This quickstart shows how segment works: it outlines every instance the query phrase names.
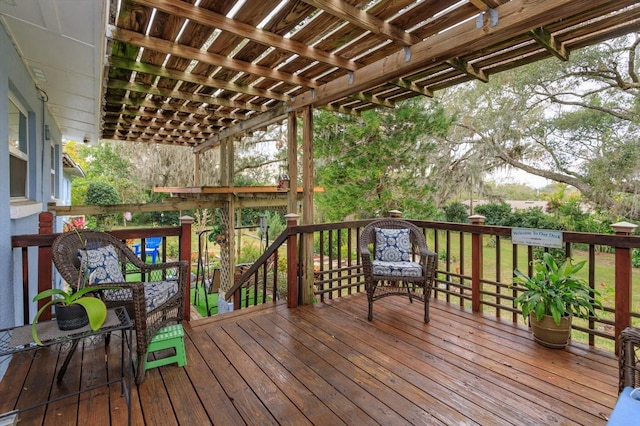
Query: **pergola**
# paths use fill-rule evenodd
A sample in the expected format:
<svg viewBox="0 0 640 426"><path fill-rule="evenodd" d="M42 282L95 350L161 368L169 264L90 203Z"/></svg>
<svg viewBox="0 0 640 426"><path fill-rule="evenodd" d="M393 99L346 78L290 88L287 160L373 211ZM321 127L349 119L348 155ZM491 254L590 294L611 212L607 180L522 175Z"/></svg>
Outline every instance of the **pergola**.
<svg viewBox="0 0 640 426"><path fill-rule="evenodd" d="M417 95L432 96L432 92L473 79L487 81L492 74L551 56L566 60L572 50L640 29L640 6L637 1L515 0L430 0L368 1L346 0L213 0L191 1L167 0L123 0L121 4L113 3L109 19L108 67L104 81L102 138L109 139L188 146L198 153L218 145L224 140L287 118L288 114L312 107L353 114L376 107L393 107L395 103Z"/></svg>
<svg viewBox="0 0 640 426"><path fill-rule="evenodd" d="M288 171L293 183L288 194L288 212L297 212L298 151L296 114L302 116L302 202L303 224L313 223L313 107L355 115L372 108L392 108L398 102L416 96L432 96L434 91L474 79L487 81L492 74L552 56L566 61L571 51L640 29L640 6L637 1L508 0L369 0L196 0L124 0L120 3L113 2L108 21L108 62L103 89L102 138L136 142L169 144L190 147L195 155L194 187L200 186L200 154L209 149L221 147L221 186L233 186L233 141L250 132L288 119ZM234 201L230 196L223 212L223 222L232 230L234 225ZM225 249L223 282L229 282L233 263Z"/></svg>

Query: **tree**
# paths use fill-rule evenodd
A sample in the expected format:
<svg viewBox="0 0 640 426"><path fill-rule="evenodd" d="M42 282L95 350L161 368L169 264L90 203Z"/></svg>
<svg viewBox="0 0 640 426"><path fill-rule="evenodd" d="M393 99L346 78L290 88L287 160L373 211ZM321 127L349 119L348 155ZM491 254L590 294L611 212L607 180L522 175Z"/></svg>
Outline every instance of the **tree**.
<svg viewBox="0 0 640 426"><path fill-rule="evenodd" d="M90 205L110 205L119 204L121 201L118 193L115 187L106 182L94 181L89 184L86 195L85 204ZM96 225L99 227L104 225L111 226L116 222L111 223L108 219L116 219L113 215L101 214L96 216Z"/></svg>
<svg viewBox="0 0 640 426"><path fill-rule="evenodd" d="M636 34L573 52L570 61L564 63L552 58L493 76L488 84L476 82L449 90L442 94L443 104L458 116L458 120L443 142L441 175L451 175L448 180L453 183L465 182L453 172L466 176L479 170L483 173L503 167L512 167L577 188L584 198L600 208L619 208L629 217L638 217L637 196L640 186L640 146L637 142L640 132L640 82L638 78L636 52L640 43L640 35Z"/></svg>
<svg viewBox="0 0 640 426"><path fill-rule="evenodd" d="M325 187L325 192L317 195L317 203L322 215L328 220L342 220L350 215L361 218L373 217L385 214L392 209L399 209L412 218L426 218L435 212L431 198L432 188L426 180L436 146L431 135L444 135L451 121L436 101L425 105L416 99L399 105L392 109L365 111L357 117L321 111L316 113L314 127L314 144L318 184Z"/></svg>
<svg viewBox="0 0 640 426"><path fill-rule="evenodd" d="M113 188L117 194L120 202L128 203L145 202L147 199L140 185L133 168L133 161L137 156L124 156L119 153L113 143L103 141L96 146L90 146L74 144L68 144L64 147L84 169L86 176L82 178L73 178L72 204L76 205L85 203L90 186L95 183L105 184Z"/></svg>

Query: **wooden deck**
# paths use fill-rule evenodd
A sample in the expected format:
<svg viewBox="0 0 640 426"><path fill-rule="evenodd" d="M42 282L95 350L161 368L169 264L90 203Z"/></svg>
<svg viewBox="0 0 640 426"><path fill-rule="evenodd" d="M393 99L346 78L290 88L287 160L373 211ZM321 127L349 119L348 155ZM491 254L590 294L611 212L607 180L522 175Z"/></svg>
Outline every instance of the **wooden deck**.
<svg viewBox="0 0 640 426"><path fill-rule="evenodd" d="M164 425L308 424L323 425L417 424L436 425L554 425L561 424L604 425L617 397L617 362L614 356L575 343L566 350L550 350L534 343L528 331L433 300L429 325L421 322L421 306L402 298L386 298L375 303L373 323L366 320L366 299L363 294L290 310L284 305L261 307L191 322L186 340L188 363L186 367L166 366L149 371L144 383L133 391L133 424ZM126 420L126 405L116 385L20 414L20 425L53 424L123 425ZM41 350L38 358L15 355L0 386L0 413L61 391L57 385L51 385L58 357L54 351ZM76 354L62 386L71 389L96 383L117 372L119 358L114 356L105 364L101 341ZM112 339L110 350L119 352L120 339Z"/></svg>

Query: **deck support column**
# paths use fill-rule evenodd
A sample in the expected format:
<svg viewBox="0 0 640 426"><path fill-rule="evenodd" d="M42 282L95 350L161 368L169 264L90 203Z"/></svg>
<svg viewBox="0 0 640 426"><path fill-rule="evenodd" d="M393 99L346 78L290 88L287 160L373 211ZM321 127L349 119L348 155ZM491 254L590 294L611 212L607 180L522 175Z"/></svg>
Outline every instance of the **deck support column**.
<svg viewBox="0 0 640 426"><path fill-rule="evenodd" d="M297 152L298 148L297 135L297 120L295 111L288 114L287 129L288 168L288 174L290 179L287 200L287 213L291 213L298 214L297 201L298 181Z"/></svg>
<svg viewBox="0 0 640 426"><path fill-rule="evenodd" d="M303 117L303 224L308 225L313 224L314 205L313 198L313 178L314 174L313 159L313 109L310 105L303 109L302 115ZM313 285L314 249L313 233L304 233L304 259L303 284L301 289L302 295L301 299L303 304L309 304L313 303Z"/></svg>
<svg viewBox="0 0 640 426"><path fill-rule="evenodd" d="M632 298L632 288L631 284L632 278L632 264L631 260L632 254L630 247L616 247L615 250L615 344L615 353L619 355L619 337L624 329L630 325L630 317ZM617 235L625 236L634 235L637 225L626 222L620 222L610 225Z"/></svg>
<svg viewBox="0 0 640 426"><path fill-rule="evenodd" d="M53 278L51 259L51 247L39 247L38 252L38 293L52 288ZM49 212L41 212L39 215L39 225L38 234L53 234L53 213ZM24 300L25 308L24 316L26 325L30 322L29 307L30 298L28 292L28 281ZM47 309L40 317L41 320L47 320L51 319L51 309ZM46 299L38 301L38 310L48 301ZM23 270L23 277L29 274L25 275Z"/></svg>
<svg viewBox="0 0 640 426"><path fill-rule="evenodd" d="M299 265L298 258L297 234L288 229L289 233L287 241L287 304L289 308L294 308L298 306L298 291L299 283L298 278L299 274L298 265ZM294 213L290 213L285 216L287 223L287 227L290 228L297 226L299 215Z"/></svg>
<svg viewBox="0 0 640 426"><path fill-rule="evenodd" d="M183 261L187 261L188 265L187 271L185 295L183 295L184 303L183 319L186 321L190 321L190 306L191 270L191 238L192 226L194 219L189 216L181 216L180 221L181 231L179 239L179 260Z"/></svg>
<svg viewBox="0 0 640 426"><path fill-rule="evenodd" d="M483 241L483 234L480 232L473 231L472 236L472 277L471 281L472 293L472 312L482 312L481 297L481 289L482 287L481 280L483 273L483 258L482 260L483 249L482 245ZM473 225L483 225L486 218L481 215L474 215L469 217L470 223Z"/></svg>

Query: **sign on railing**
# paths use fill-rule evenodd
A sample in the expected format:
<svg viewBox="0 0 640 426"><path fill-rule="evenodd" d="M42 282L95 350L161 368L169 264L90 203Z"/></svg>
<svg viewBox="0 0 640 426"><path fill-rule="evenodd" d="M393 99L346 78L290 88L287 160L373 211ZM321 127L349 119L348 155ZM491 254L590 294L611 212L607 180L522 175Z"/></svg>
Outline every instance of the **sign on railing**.
<svg viewBox="0 0 640 426"><path fill-rule="evenodd" d="M521 244L525 245L555 248L562 248L563 240L562 231L555 231L542 229L512 228L512 240L513 244Z"/></svg>

